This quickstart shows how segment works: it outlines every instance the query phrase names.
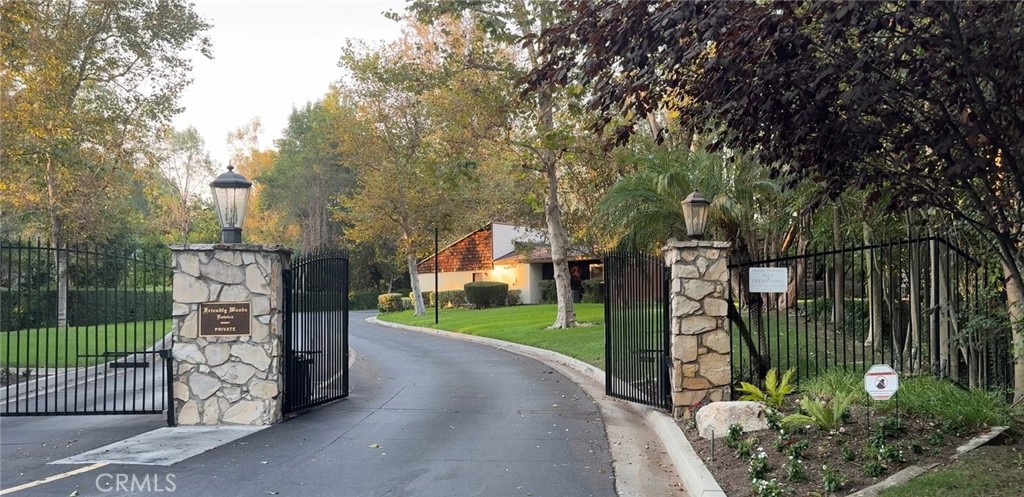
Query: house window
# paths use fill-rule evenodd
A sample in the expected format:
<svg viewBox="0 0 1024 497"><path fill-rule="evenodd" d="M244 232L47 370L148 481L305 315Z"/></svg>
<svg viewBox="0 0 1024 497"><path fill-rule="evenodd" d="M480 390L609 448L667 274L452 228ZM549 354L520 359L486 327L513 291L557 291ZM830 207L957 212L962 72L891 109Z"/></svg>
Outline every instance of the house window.
<svg viewBox="0 0 1024 497"><path fill-rule="evenodd" d="M472 281L476 282L479 281L485 281L486 273L482 272L474 272L472 275Z"/></svg>
<svg viewBox="0 0 1024 497"><path fill-rule="evenodd" d="M604 268L603 264L592 264L589 266L590 278L591 280L604 281Z"/></svg>

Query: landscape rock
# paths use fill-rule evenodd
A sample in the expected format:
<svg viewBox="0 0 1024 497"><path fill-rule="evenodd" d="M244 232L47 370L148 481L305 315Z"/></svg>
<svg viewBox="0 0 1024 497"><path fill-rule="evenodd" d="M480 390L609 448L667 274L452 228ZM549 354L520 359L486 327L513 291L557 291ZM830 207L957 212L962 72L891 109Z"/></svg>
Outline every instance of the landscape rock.
<svg viewBox="0 0 1024 497"><path fill-rule="evenodd" d="M742 401L728 401L724 402L713 402L702 407L696 414L696 422L698 433L704 439L727 437L729 425L739 424L745 432L760 431L768 428L764 405L758 402Z"/></svg>

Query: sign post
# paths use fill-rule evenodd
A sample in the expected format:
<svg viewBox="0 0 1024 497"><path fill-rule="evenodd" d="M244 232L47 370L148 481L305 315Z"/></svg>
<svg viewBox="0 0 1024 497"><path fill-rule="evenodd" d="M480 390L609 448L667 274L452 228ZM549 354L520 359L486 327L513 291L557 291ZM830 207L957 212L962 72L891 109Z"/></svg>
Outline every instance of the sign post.
<svg viewBox="0 0 1024 497"><path fill-rule="evenodd" d="M864 388L867 394L874 400L887 400L894 397L899 388L899 376L897 372L887 364L876 364L871 366L864 376ZM897 425L900 425L900 415L897 402L896 408L897 416ZM869 406L868 425L869 431L871 427L870 416L870 408Z"/></svg>
<svg viewBox="0 0 1024 497"><path fill-rule="evenodd" d="M788 267L782 267L778 268L770 267L751 267L749 270L749 292L754 293L786 293L788 286Z"/></svg>
<svg viewBox="0 0 1024 497"><path fill-rule="evenodd" d="M885 364L877 364L872 366L865 374L864 379L864 389L873 400L887 400L893 396L897 391L899 387L899 378L898 373L889 366Z"/></svg>

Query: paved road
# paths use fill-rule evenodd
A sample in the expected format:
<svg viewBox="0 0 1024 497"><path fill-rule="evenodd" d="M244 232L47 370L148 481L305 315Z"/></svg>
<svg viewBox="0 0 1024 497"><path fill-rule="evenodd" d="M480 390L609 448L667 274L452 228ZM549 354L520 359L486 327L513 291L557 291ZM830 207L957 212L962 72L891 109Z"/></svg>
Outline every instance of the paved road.
<svg viewBox="0 0 1024 497"><path fill-rule="evenodd" d="M161 479L165 491L171 474L176 493L183 495L249 496L260 495L305 496L614 496L615 492L607 438L597 407L575 384L536 361L485 346L369 325L361 314L352 313L351 344L359 356L352 368L351 397L169 467L109 466L11 494L17 496L42 495L118 495L96 489L97 475L122 473ZM23 420L4 418L0 425L3 448L3 488L70 470L69 466L20 465L16 476L8 473L10 459L51 437L43 430L8 447L7 433L21 431ZM65 418L47 418L58 428Z"/></svg>

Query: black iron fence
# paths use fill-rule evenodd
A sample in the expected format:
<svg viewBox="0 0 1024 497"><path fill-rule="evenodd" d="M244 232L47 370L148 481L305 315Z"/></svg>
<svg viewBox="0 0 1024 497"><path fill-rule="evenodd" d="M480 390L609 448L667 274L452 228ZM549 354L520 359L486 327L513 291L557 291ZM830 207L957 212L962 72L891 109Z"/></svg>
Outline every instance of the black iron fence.
<svg viewBox="0 0 1024 497"><path fill-rule="evenodd" d="M348 366L348 321L349 261L346 255L335 254L313 254L295 258L290 269L284 276L286 299L284 317L285 380L284 411L288 413L303 410L347 396L349 389Z"/></svg>
<svg viewBox="0 0 1024 497"><path fill-rule="evenodd" d="M733 351L733 381L760 382L768 368L795 369L799 379L814 376L831 368L845 368L861 372L875 363L885 363L906 374L925 372L951 378L965 386L996 390L1012 388L1012 359L1010 353L1010 333L1005 317L1005 302L1000 310L999 274L942 239L931 237L759 261L730 264L730 321ZM749 291L750 273L761 268L788 268L785 292L776 293L754 293Z"/></svg>
<svg viewBox="0 0 1024 497"><path fill-rule="evenodd" d="M1 240L0 248L0 394L3 404L0 415L111 414L160 413L166 407L166 369L162 357L170 347L170 322L172 309L171 272L167 253L82 247L52 247L39 241Z"/></svg>
<svg viewBox="0 0 1024 497"><path fill-rule="evenodd" d="M605 275L605 359L606 391L608 395L652 406L667 408L671 406L669 371L670 365L668 320L669 316L668 279L663 259L659 256L636 252L620 251L606 254L603 258Z"/></svg>

